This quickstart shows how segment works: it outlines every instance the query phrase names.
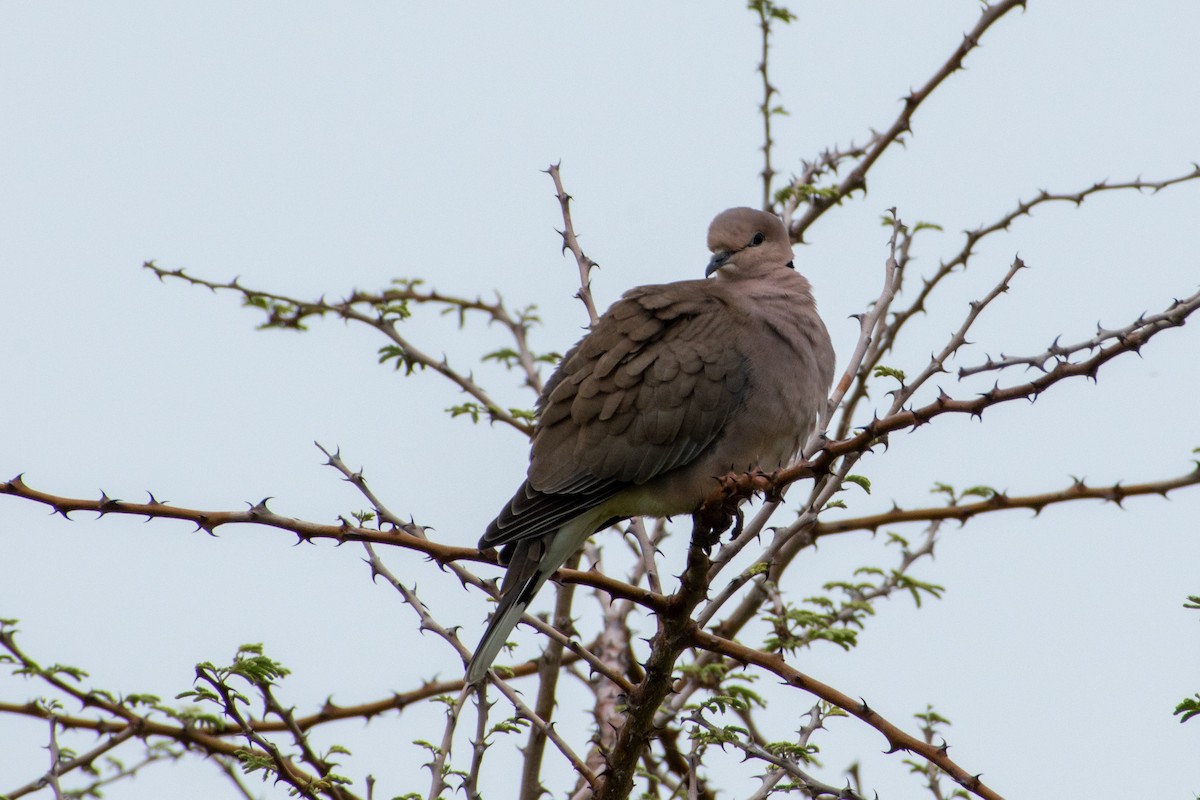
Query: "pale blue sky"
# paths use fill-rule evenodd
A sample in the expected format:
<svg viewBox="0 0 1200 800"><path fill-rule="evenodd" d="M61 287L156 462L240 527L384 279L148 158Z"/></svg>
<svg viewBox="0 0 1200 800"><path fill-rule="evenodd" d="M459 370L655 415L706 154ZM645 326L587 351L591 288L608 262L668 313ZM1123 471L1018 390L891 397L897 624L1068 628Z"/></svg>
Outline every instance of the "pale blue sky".
<svg viewBox="0 0 1200 800"><path fill-rule="evenodd" d="M524 474L527 444L504 427L474 429L440 412L460 395L431 375L406 380L375 364L376 336L329 321L302 336L252 330L259 320L230 297L154 280L141 261L304 297L383 287L394 277L420 277L451 293L501 293L513 304L537 303L546 321L534 346L563 351L584 325L573 263L558 254L560 217L544 167L560 159L602 306L634 284L699 277L707 260L703 232L714 213L761 197L757 20L738 3L566 4L8 3L0 6L0 268L4 289L0 473L59 494L143 499L145 490L180 505L228 510L270 494L277 512L326 522L364 505L310 443L339 446L389 504L457 544L471 544ZM1175 498L1005 514L950 532L919 576L948 587L945 599L916 612L905 599L883 605L854 653L818 649L797 659L800 668L870 703L905 728L928 701L953 720L951 755L1009 797L1119 797L1141 784L1168 798L1200 791L1200 723L1180 726L1169 710L1199 688L1200 627L1181 602L1200 591L1200 490ZM1195 4L1037 3L1003 21L915 119L913 138L874 168L868 193L822 219L798 253L844 361L857 333L850 316L878 293L884 254L883 209L945 225L918 253L926 270L960 247L960 230L993 220L1038 190L1077 191L1100 179L1170 178L1200 159ZM180 524L78 515L70 525L30 504L0 497L0 616L21 618L25 648L38 660L82 665L100 688L172 695L188 687L196 661L229 659L240 642L259 641L295 671L283 694L300 707L367 701L462 668L439 641L417 639L412 615L389 588L372 585L355 547L300 547L275 532L229 528L215 541ZM875 493L851 498L853 511L929 503L933 481L990 485L1022 493L1063 488L1074 474L1098 483L1164 478L1186 472L1199 441L1197 331L1163 333L1144 354L1038 400L893 437L889 453L862 462ZM1051 206L991 239L890 364L915 371L1018 252L1032 266L979 324L966 364L989 352L1038 352L1058 333L1073 342L1193 292L1200 277L1192 234L1200 212L1199 183L1148 196L1107 194L1077 209ZM776 35L772 73L790 117L777 119L775 163L784 174L801 159L890 124L907 89L923 83L977 18L977 2L792 4L801 19ZM412 741L442 730L438 708L331 727L326 737L355 751L344 770L357 784L372 771L383 797L428 786ZM886 798L918 794L876 733L844 720L819 741L830 781L857 758L870 788ZM111 789L110 798L212 798L226 791L215 767L193 759ZM45 724L0 717L0 793L34 779L45 767ZM488 605L399 552L386 561L427 593L435 614L474 633ZM879 541L855 534L830 541L792 577L818 585L864 563L891 564ZM420 316L415 340L465 366L492 347L488 329ZM483 367L477 373L509 405L530 405L514 379ZM23 701L36 686L0 675L0 698ZM732 797L751 785L731 766Z"/></svg>

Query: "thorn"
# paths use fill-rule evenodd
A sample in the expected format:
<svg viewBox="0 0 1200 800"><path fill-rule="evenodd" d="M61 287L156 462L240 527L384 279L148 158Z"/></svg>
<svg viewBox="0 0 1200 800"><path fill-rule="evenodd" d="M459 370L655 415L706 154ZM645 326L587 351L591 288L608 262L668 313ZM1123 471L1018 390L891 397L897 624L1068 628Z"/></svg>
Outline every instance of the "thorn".
<svg viewBox="0 0 1200 800"><path fill-rule="evenodd" d="M273 497L265 497L256 504L252 505L247 502L247 505L250 505L250 513L252 517L262 514L270 514L272 513L267 506L268 501Z"/></svg>
<svg viewBox="0 0 1200 800"><path fill-rule="evenodd" d="M100 516L102 516L110 511L116 510L121 502L119 499L109 498L103 490L101 490L101 497L98 506L98 512Z"/></svg>

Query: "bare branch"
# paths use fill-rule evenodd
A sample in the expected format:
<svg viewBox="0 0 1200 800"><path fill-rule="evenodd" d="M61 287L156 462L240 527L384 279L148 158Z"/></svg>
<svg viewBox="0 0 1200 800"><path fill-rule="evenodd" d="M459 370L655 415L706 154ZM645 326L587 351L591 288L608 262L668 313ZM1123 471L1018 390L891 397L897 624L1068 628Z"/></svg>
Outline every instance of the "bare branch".
<svg viewBox="0 0 1200 800"><path fill-rule="evenodd" d="M946 78L963 67L965 56L978 46L981 38L988 29L1007 13L1018 7L1024 8L1025 0L1004 0L993 5L985 6L974 28L963 36L961 42L948 59L924 85L904 98L901 112L886 131L875 137L863 156L832 193L813 197L806 212L789 228L794 242L802 242L806 231L820 216L855 190L865 189L867 173L885 150L905 133L910 131L912 117L920 106Z"/></svg>
<svg viewBox="0 0 1200 800"><path fill-rule="evenodd" d="M778 89L769 80L769 59L770 39L773 22L790 23L795 17L790 11L770 0L751 0L748 7L758 14L761 33L761 59L757 69L761 76L763 89L763 97L760 109L763 125L764 142L761 149L763 153L763 169L761 173L763 188L762 209L770 212L774 205L772 190L772 184L775 172L772 166L772 150L774 142L771 131L771 120L774 115L786 113L781 107L772 107L772 97L778 93Z"/></svg>
<svg viewBox="0 0 1200 800"><path fill-rule="evenodd" d="M516 709L519 715L535 726L541 729L547 738L567 760L575 771L590 785L594 787L599 779L597 775L589 768L579 756L558 733L553 726L540 718L521 700L519 695L506 681L495 679L495 669L489 671L493 678L492 682Z"/></svg>
<svg viewBox="0 0 1200 800"><path fill-rule="evenodd" d="M1028 509L1037 514L1048 506L1088 499L1100 500L1120 505L1129 497L1156 495L1166 497L1170 491L1190 486L1200 485L1200 463L1191 473L1164 480L1133 484L1116 483L1110 486L1092 487L1079 480L1061 491L1036 494L1011 496L1002 492L991 494L987 499L960 505L907 509L896 508L880 514L817 523L813 536L820 537L857 530L877 531L882 526L908 523L953 520L964 522L977 516L1003 510Z"/></svg>
<svg viewBox="0 0 1200 800"><path fill-rule="evenodd" d="M882 734L888 742L889 751L905 750L916 754L939 767L970 792L986 800L1002 800L1001 796L982 783L978 777L961 768L947 756L945 748L935 747L901 730L863 702L806 675L789 666L781 656L763 652L695 628L692 635L695 646L712 651L737 662L755 665L776 675L789 685L807 692L861 720Z"/></svg>
<svg viewBox="0 0 1200 800"><path fill-rule="evenodd" d="M553 180L563 216L564 229L559 233L563 241L563 252L570 250L575 257L579 270L580 288L575 296L582 301L587 311L590 324L595 324L599 317L590 292L590 276L591 270L600 266L586 255L579 244L570 215L570 206L571 196L567 194L562 184L559 164L552 164L546 171Z"/></svg>
<svg viewBox="0 0 1200 800"><path fill-rule="evenodd" d="M480 311L509 330L517 346L517 360L524 370L527 384L540 391L541 381L535 365L535 357L527 347L527 330L532 320L526 313L514 319L501 302L487 303L479 299L471 300L415 288L420 281L399 281L399 288L373 294L356 291L338 303L324 300L306 301L280 294L244 287L237 278L223 283L190 276L183 269L167 270L147 261L143 266L152 271L161 279L171 277L215 291L231 291L242 295L245 305L258 308L268 314L263 327L302 330L307 317L330 315L365 325L382 333L392 344L381 349L381 361L395 360L397 369L402 367L410 373L416 369L429 369L444 377L475 400L491 420L506 424L529 436L533 428L529 421L500 406L470 375L452 367L445 357L437 358L423 351L401 334L397 326L409 316L408 303L440 305L458 314L461 320L468 311Z"/></svg>
<svg viewBox="0 0 1200 800"><path fill-rule="evenodd" d="M1174 185L1200 179L1200 166L1188 173L1159 181L1144 181L1140 179L1116 183L1101 181L1086 189L1073 193L1054 193L1043 191L1031 200L1019 202L1017 208L991 223L965 232L965 240L961 249L950 259L942 262L932 274L923 278L917 296L905 307L894 311L889 322L882 331L872 357L864 360L857 373L854 389L841 414L836 436L841 439L847 435L853 423L854 412L859 402L867 397L869 380L883 356L892 350L900 333L911 319L925 311L932 293L955 271L966 268L980 241L989 236L1009 229L1012 223L1023 216L1030 216L1033 209L1045 203L1056 202L1071 202L1079 206L1090 196L1101 192L1130 190L1155 193Z"/></svg>

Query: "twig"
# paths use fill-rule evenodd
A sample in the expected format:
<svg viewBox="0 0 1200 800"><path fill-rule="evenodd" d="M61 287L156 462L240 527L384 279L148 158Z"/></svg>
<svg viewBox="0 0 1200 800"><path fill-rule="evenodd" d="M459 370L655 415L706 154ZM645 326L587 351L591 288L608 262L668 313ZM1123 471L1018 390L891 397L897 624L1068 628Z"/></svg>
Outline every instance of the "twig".
<svg viewBox="0 0 1200 800"><path fill-rule="evenodd" d="M757 666L776 675L789 685L807 692L861 720L882 734L888 742L889 751L905 750L916 754L939 767L967 790L986 800L1002 800L1001 796L985 785L975 776L960 767L948 757L945 748L935 747L901 730L863 702L808 676L789 666L781 656L760 651L730 640L696 629L692 636L695 645L736 661Z"/></svg>
<svg viewBox="0 0 1200 800"><path fill-rule="evenodd" d="M513 333L519 362L524 370L527 384L540 390L541 381L535 366L536 359L527 347L526 334L530 319L524 318L514 319L500 302L490 304L478 299L470 300L434 292L418 292L410 281L403 283L401 288L378 293L355 292L341 302L329 302L324 299L309 301L243 286L237 278L227 282L217 282L188 275L183 269L167 270L147 261L143 266L156 274L161 279L174 278L215 291L232 291L242 295L246 305L264 310L269 317L264 327L303 329L306 317L329 315L366 325L382 333L392 344L383 350L383 360L394 359L410 373L417 368L427 368L444 377L479 403L490 419L509 425L529 436L534 428L528 421L501 407L472 377L451 366L445 357L437 358L423 351L400 333L397 325L410 315L405 304L409 302L442 305L462 315L469 311L481 311Z"/></svg>
<svg viewBox="0 0 1200 800"><path fill-rule="evenodd" d="M600 266L586 255L579 244L573 225L570 212L571 196L566 193L561 180L560 165L556 163L549 166L545 172L550 175L554 183L563 218L564 229L558 232L562 238L562 252L570 250L577 262L579 273L580 287L576 296L584 304L591 324L595 324L599 317L590 292L590 276L591 270Z"/></svg>
<svg viewBox="0 0 1200 800"><path fill-rule="evenodd" d="M886 131L876 136L862 157L831 194L815 196L800 219L793 222L790 230L793 241L801 242L806 231L819 217L853 191L865 188L867 173L885 150L905 133L910 131L912 117L920 106L946 78L962 68L965 57L979 45L979 41L986 31L1002 17L1015 8L1025 6L1025 0L1004 0L993 5L985 6L973 29L964 35L959 45L945 62L923 86L904 97L902 110Z"/></svg>
<svg viewBox="0 0 1200 800"><path fill-rule="evenodd" d="M1100 181L1085 189L1074 193L1055 193L1043 191L1029 201L1020 201L1015 209L1005 214L994 222L966 232L963 246L953 257L940 263L933 273L923 278L917 295L907 306L894 311L890 321L881 334L878 345L871 358L864 360L858 371L853 392L841 409L841 414L835 436L843 439L851 429L858 403L867 396L869 379L883 356L892 351L901 331L912 318L925 311L932 293L955 271L966 268L979 243L988 236L1008 230L1014 221L1031 214L1032 210L1045 203L1070 202L1078 206L1094 194L1111 191L1148 191L1155 194L1173 185L1200 179L1200 165L1188 173L1159 181L1144 181L1140 179L1115 183ZM975 371L986 371L985 366Z"/></svg>
<svg viewBox="0 0 1200 800"><path fill-rule="evenodd" d="M553 726L547 723L539 717L521 700L519 694L504 680L493 680L492 684L503 694L514 707L522 718L526 719L533 725L541 728L549 740L567 760L575 771L590 785L594 786L599 778L594 771L589 768L579 756L558 733Z"/></svg>
<svg viewBox="0 0 1200 800"><path fill-rule="evenodd" d="M932 356L929 363L923 371L909 383L902 383L901 388L894 393L892 405L888 413L893 414L902 409L904 404L934 375L946 372L945 363L962 347L967 344L966 335L985 308L1000 295L1007 292L1013 279L1020 270L1026 268L1025 263L1018 256L1013 262L1009 269L996 285L982 299L969 302L969 311L964 320L940 352Z"/></svg>
<svg viewBox="0 0 1200 800"><path fill-rule="evenodd" d="M1116 483L1110 486L1091 487L1079 479L1062 491L1028 495L1011 496L1004 492L997 492L978 502L940 507L905 509L897 508L878 514L818 523L814 531L815 536L820 537L857 530L875 531L883 526L907 523L952 520L963 522L980 515L1004 510L1027 509L1040 513L1046 506L1088 499L1094 499L1121 505L1127 497L1154 495L1166 497L1170 491L1200 484L1200 465L1194 470L1187 474L1159 481L1131 484Z"/></svg>
<svg viewBox="0 0 1200 800"><path fill-rule="evenodd" d="M427 766L430 770L432 783L428 796L428 800L440 800L450 788L445 779L447 772L447 766L452 750L454 733L463 707L467 698L473 691L472 687L464 686L455 699L446 705L446 722L441 742L435 751L433 759Z"/></svg>
<svg viewBox="0 0 1200 800"><path fill-rule="evenodd" d="M782 108L773 108L771 104L772 98L779 91L769 80L769 55L772 21L780 21L789 24L795 17L791 12L769 0L751 0L749 7L758 14L761 33L761 59L757 69L761 76L763 89L763 96L760 112L763 122L764 143L761 149L763 154L763 169L761 173L763 184L762 209L770 212L775 204L772 192L772 184L775 172L772 166L772 149L774 143L771 130L771 119L775 114L785 113Z"/></svg>
<svg viewBox="0 0 1200 800"><path fill-rule="evenodd" d="M846 787L836 787L818 780L801 768L796 759L777 754L752 738L731 735L714 724L705 717L702 708L696 708L685 720L709 732L717 735L717 740L722 746L729 745L741 750L748 758L753 758L774 765L784 774L791 776L803 789L805 796L817 800L828 797L832 800L865 800L862 796Z"/></svg>
<svg viewBox="0 0 1200 800"><path fill-rule="evenodd" d="M552 722L558 696L558 683L564 655L564 643L552 638L546 644L541 657L537 659L539 683L534 709L538 717L548 723ZM541 782L543 756L547 742L543 728L531 727L524 751L521 786L518 796L521 800L538 800L543 793ZM576 587L572 584L560 584L557 588L552 625L560 631L569 631L572 625L572 609ZM567 560L568 568L577 569L580 561L580 554L576 553Z"/></svg>

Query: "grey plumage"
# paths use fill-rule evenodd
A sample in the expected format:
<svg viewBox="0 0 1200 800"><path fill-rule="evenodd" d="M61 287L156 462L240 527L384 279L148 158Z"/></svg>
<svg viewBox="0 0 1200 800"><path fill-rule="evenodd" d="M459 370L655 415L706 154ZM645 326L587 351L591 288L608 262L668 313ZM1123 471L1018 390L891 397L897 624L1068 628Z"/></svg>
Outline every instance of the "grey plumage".
<svg viewBox="0 0 1200 800"><path fill-rule="evenodd" d="M714 479L732 471L780 468L793 460L811 431L833 379L834 355L825 327L817 314L808 281L794 270L789 236L777 216L747 208L733 208L718 215L709 227L710 278L634 288L624 295L565 356L542 392L527 479L482 536L480 548L502 547L501 561L508 565L497 607L465 676L470 684L481 680L536 592L591 534L623 518L691 513L716 486Z"/></svg>

